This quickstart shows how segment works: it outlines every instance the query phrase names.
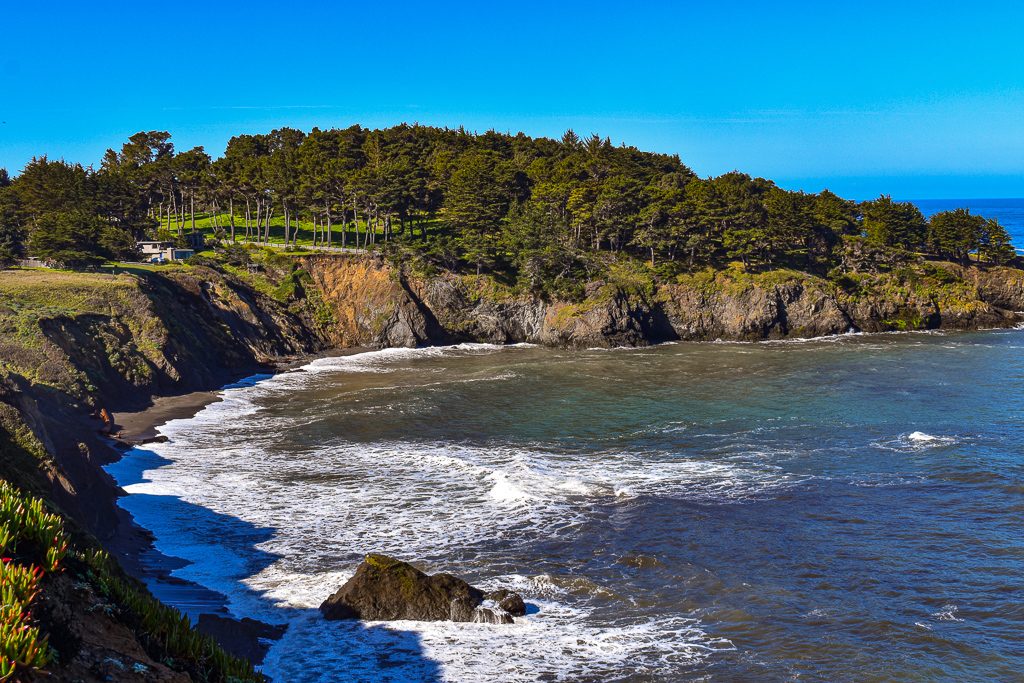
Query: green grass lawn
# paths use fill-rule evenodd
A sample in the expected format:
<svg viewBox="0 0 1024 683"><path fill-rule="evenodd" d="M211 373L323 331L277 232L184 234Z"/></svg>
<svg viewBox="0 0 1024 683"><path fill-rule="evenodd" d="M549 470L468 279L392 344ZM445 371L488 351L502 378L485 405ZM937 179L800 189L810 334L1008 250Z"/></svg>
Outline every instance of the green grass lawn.
<svg viewBox="0 0 1024 683"><path fill-rule="evenodd" d="M72 319L83 314L106 316L115 310L131 311L145 310L147 303L138 286L138 279L125 272L113 278L110 274L38 269L0 270L0 377L8 371L67 390L76 385L80 374L66 362L48 341L42 326L44 320Z"/></svg>
<svg viewBox="0 0 1024 683"><path fill-rule="evenodd" d="M311 221L292 221L292 230L298 232L294 242L299 246L313 246L313 225ZM275 216L271 219L270 236L270 245L284 245L284 219L280 216ZM214 218L212 214L196 214L196 230L211 238L214 231ZM343 231L341 226L336 224L331 229L331 246L342 247ZM345 240L345 246L352 248L356 247L357 231L353 224L349 223ZM428 235L443 230L445 224L439 219L424 221ZM244 222L236 216L235 240L244 243L245 238ZM363 246L367 237L365 220L358 223L359 247ZM227 214L221 214L218 219L219 224L226 234L230 234ZM376 232L376 239L378 244L383 241L383 231L379 228ZM191 220L186 219L184 231L191 231ZM322 228L317 228L318 239L323 240ZM397 220L393 226L393 234L399 230ZM416 234L419 235L421 222L417 221ZM407 227L403 236L408 237L411 230ZM167 228L164 222L160 230Z"/></svg>
<svg viewBox="0 0 1024 683"><path fill-rule="evenodd" d="M135 289L135 281L130 278L112 277L106 273L94 273L41 269L13 269L0 271L0 296L7 306L18 309L46 309L53 312L69 314L85 312L96 313L106 311L111 297Z"/></svg>
<svg viewBox="0 0 1024 683"><path fill-rule="evenodd" d="M99 268L98 272L116 274L126 273L137 274L152 273L157 272L164 273L172 270L184 268L184 262L170 262L159 264L128 262L108 262Z"/></svg>

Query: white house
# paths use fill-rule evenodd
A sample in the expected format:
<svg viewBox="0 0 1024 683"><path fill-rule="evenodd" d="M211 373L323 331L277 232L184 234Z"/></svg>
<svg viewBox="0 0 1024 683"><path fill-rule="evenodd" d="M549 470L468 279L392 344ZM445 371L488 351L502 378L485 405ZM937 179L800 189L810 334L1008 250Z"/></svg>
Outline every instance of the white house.
<svg viewBox="0 0 1024 683"><path fill-rule="evenodd" d="M195 250L190 248L179 248L174 246L173 242L167 241L155 241L146 240L137 242L137 246L142 256L143 261L158 263L169 261L180 261L191 257L195 254Z"/></svg>

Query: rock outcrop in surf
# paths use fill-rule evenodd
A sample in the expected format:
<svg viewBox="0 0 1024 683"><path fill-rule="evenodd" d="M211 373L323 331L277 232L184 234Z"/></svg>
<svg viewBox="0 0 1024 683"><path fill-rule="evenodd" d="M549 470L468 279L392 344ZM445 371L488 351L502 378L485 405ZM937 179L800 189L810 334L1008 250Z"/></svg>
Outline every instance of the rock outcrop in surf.
<svg viewBox="0 0 1024 683"><path fill-rule="evenodd" d="M321 605L320 610L328 620L360 619L370 621L410 620L419 621L446 621L502 624L513 623L513 617L525 615L525 605L519 595L511 591L503 590L487 593L450 574L443 573L428 575L408 563L380 554L369 554L357 569L355 575Z"/></svg>

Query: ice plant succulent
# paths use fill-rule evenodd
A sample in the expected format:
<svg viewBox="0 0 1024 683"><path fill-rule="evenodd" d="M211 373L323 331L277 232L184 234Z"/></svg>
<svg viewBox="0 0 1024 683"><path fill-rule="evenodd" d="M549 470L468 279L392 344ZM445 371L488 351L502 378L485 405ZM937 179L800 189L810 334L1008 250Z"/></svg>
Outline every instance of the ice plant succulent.
<svg viewBox="0 0 1024 683"><path fill-rule="evenodd" d="M6 481L0 480L0 641L0 683L22 677L24 672L45 667L53 660L54 655L46 637L32 620L32 606L48 576L62 571L62 563L69 550L69 542L60 516L48 511L40 499L25 495ZM228 655L209 637L194 630L188 618L177 610L164 605L131 582L122 578L107 554L101 551L87 550L74 553L91 569L92 579L101 592L117 605L144 642L161 653L161 658L183 663L204 682L265 681L248 661Z"/></svg>
<svg viewBox="0 0 1024 683"><path fill-rule="evenodd" d="M31 609L46 574L58 572L69 546L60 517L47 511L40 499L26 496L6 481L0 480L0 552L3 556L0 566L0 681L11 680L20 669L43 668L53 657L46 638L32 622Z"/></svg>

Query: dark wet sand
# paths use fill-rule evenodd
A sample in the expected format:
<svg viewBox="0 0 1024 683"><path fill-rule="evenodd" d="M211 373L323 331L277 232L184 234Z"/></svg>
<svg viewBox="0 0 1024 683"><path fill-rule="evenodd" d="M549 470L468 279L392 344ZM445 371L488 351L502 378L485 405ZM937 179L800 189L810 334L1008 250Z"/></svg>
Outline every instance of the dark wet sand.
<svg viewBox="0 0 1024 683"><path fill-rule="evenodd" d="M114 414L115 429L114 434L119 440L129 444L140 444L158 437L157 428L172 420L190 418L196 415L203 407L220 399L218 390L211 391L199 391L176 396L156 397L151 407L141 411Z"/></svg>

